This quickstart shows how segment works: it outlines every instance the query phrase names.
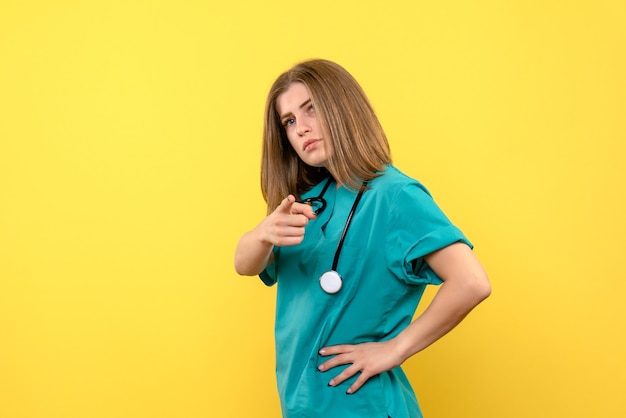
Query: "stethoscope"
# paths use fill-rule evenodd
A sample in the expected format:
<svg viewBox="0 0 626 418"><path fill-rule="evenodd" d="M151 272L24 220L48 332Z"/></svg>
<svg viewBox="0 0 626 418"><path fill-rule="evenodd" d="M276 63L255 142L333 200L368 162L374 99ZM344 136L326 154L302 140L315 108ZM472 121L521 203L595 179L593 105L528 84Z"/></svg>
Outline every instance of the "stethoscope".
<svg viewBox="0 0 626 418"><path fill-rule="evenodd" d="M320 286L323 291L329 294L334 294L340 291L343 284L343 280L341 276L337 271L337 267L343 244L354 214L365 190L367 185L367 180L363 184L357 195L347 218L346 222L336 249L331 270L324 272L319 278ZM315 214L318 215L323 212L326 206L326 201L323 197L327 190L331 182L331 178L329 178L326 183L319 196L308 198L297 202L311 205Z"/></svg>

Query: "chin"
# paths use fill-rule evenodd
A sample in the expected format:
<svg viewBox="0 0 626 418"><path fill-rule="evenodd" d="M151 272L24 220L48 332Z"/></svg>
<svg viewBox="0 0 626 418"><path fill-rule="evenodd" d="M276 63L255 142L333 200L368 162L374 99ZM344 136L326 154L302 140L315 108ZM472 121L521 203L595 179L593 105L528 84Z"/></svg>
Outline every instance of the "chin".
<svg viewBox="0 0 626 418"><path fill-rule="evenodd" d="M321 168L326 168L326 161L320 162L307 162L305 161L306 164L312 167Z"/></svg>

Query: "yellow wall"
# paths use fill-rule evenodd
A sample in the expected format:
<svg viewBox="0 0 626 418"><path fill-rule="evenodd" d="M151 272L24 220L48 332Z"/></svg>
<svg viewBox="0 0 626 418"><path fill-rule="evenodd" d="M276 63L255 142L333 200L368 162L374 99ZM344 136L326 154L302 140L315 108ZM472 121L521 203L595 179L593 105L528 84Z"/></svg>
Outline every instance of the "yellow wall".
<svg viewBox="0 0 626 418"><path fill-rule="evenodd" d="M494 294L455 331L405 364L428 417L626 417L625 276L626 55L625 4L620 1L516 2L344 1L292 2L266 1L64 1L0 0L0 418L278 417L279 411L273 376L273 309L275 292L253 278L238 278L231 267L236 239L265 213L258 181L262 111L267 88L279 72L304 58L323 57L339 61L361 81L376 108L390 138L396 165L428 186L442 207L471 238L493 281Z"/></svg>

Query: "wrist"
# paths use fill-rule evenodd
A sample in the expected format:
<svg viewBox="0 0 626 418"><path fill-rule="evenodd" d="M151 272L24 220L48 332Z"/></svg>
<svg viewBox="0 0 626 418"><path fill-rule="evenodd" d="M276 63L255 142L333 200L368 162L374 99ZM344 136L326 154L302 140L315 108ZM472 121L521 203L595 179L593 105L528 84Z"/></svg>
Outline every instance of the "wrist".
<svg viewBox="0 0 626 418"><path fill-rule="evenodd" d="M396 356L399 360L399 364L401 364L414 354L412 350L412 346L409 341L409 339L402 333L389 341L393 344L393 350Z"/></svg>
<svg viewBox="0 0 626 418"><path fill-rule="evenodd" d="M267 228L266 223L267 223L265 218L255 229L250 232L253 234L254 239L260 246L272 248L273 244L270 239L270 235Z"/></svg>

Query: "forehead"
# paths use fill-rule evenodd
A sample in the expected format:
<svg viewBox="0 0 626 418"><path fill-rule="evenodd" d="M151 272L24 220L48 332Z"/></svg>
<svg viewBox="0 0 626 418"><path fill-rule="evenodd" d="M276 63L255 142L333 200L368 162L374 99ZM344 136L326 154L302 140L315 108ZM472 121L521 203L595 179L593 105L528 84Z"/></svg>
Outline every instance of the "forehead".
<svg viewBox="0 0 626 418"><path fill-rule="evenodd" d="M298 82L294 82L282 93L277 97L276 104L277 112L281 115L288 113L293 113L300 108L300 106L310 99L310 93L307 87L302 83Z"/></svg>

